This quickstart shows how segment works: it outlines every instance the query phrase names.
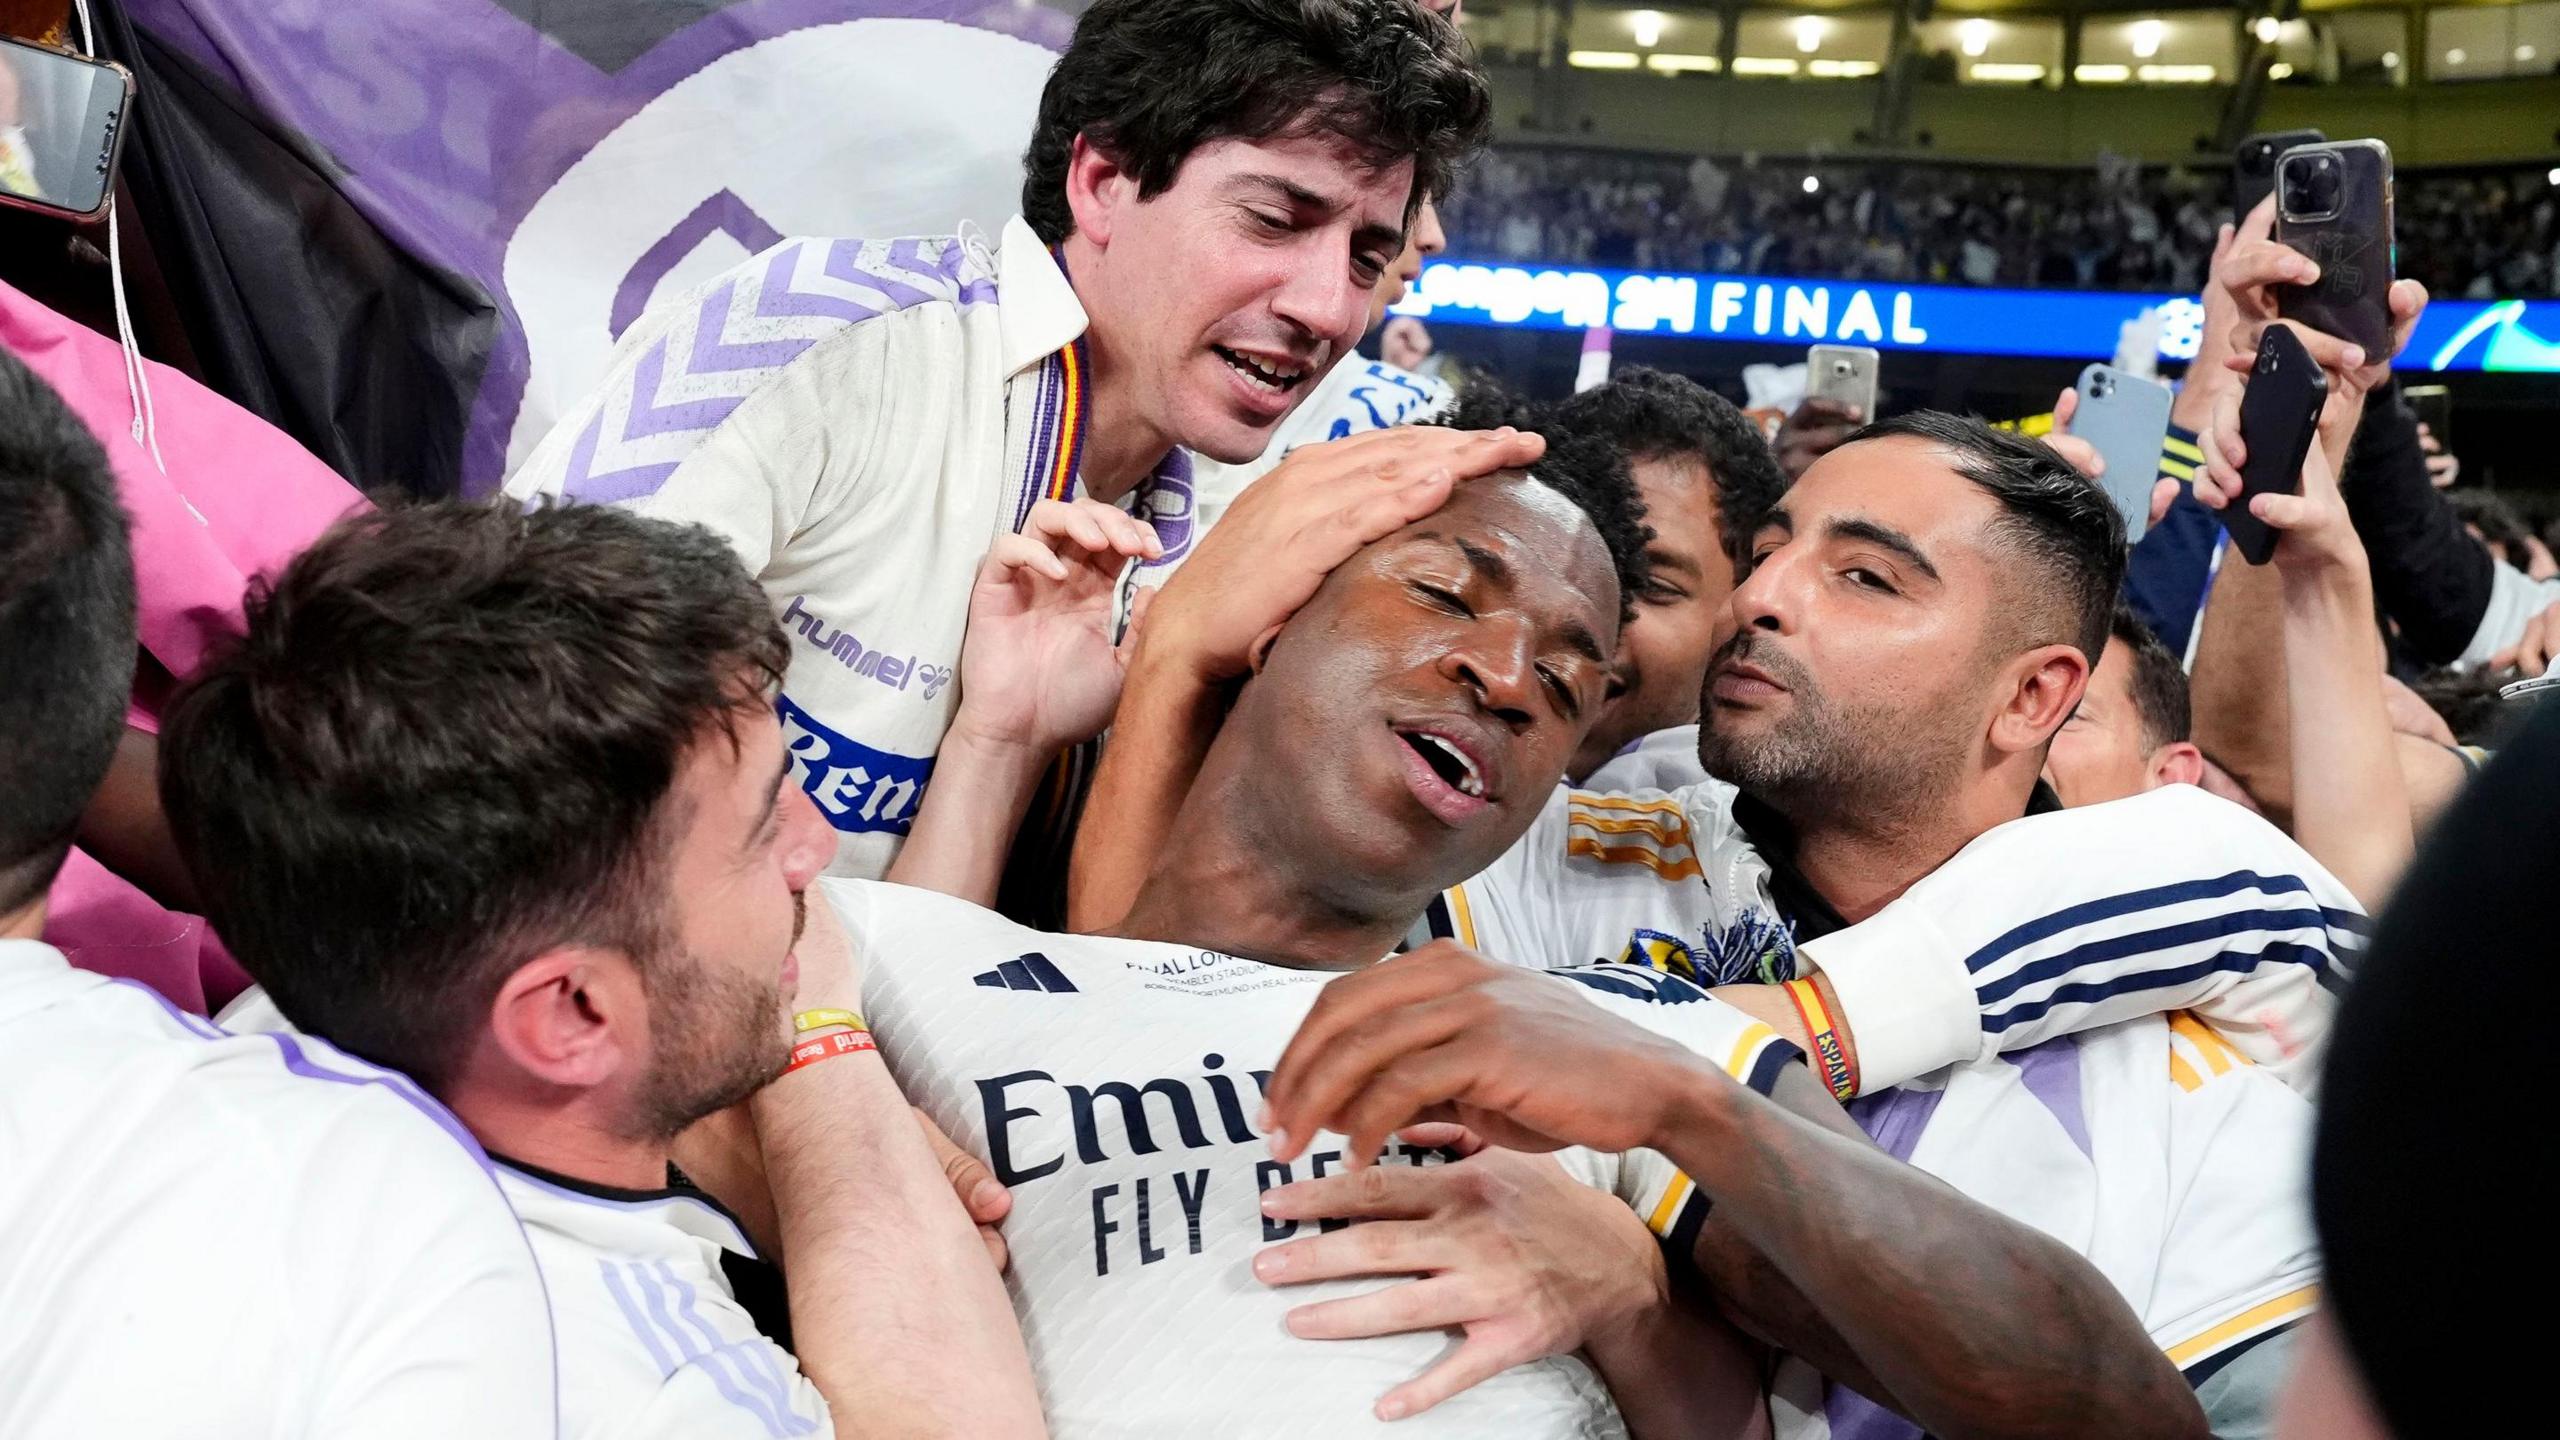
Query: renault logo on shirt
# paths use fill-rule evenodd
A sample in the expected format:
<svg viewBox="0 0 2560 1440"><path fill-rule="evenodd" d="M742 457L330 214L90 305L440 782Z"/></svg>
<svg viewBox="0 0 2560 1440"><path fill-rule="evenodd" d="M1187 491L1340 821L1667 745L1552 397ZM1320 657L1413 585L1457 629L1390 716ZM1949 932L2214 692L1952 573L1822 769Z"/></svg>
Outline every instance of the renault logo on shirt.
<svg viewBox="0 0 2560 1440"><path fill-rule="evenodd" d="M801 784L834 828L846 832L884 832L904 836L911 826L933 766L932 758L915 758L878 750L842 735L818 722L786 695L777 696L776 705L792 766Z"/></svg>

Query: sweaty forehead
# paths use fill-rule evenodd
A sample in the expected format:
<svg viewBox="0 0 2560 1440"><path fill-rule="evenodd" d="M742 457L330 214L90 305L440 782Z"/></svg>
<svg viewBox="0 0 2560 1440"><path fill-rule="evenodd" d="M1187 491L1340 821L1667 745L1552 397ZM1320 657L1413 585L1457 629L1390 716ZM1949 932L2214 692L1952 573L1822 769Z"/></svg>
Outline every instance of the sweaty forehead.
<svg viewBox="0 0 2560 1440"><path fill-rule="evenodd" d="M1459 485L1441 509L1374 543L1369 554L1424 541L1460 542L1497 555L1506 563L1524 597L1545 592L1548 603L1585 602L1604 622L1596 627L1603 638L1616 629L1617 602L1615 569L1606 546L1590 517L1568 497L1536 479L1533 471L1509 471Z"/></svg>

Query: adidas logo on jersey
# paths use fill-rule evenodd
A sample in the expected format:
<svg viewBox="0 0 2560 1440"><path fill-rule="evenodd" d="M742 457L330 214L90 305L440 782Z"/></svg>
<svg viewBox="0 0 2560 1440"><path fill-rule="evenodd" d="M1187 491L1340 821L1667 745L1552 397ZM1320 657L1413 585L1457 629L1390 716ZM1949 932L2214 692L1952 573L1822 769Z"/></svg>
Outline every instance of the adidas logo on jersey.
<svg viewBox="0 0 2560 1440"><path fill-rule="evenodd" d="M1065 994L1078 992L1077 988L1044 954L1029 952L974 977L974 983L980 987Z"/></svg>

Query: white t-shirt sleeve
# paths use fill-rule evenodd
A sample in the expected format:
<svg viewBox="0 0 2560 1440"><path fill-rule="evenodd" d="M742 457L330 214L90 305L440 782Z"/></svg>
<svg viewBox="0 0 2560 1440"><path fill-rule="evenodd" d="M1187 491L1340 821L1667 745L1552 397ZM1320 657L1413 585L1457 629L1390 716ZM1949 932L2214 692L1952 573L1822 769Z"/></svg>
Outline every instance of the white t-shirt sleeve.
<svg viewBox="0 0 2560 1440"><path fill-rule="evenodd" d="M762 1337L715 1348L683 1332L681 1320L674 1320L655 1342L668 1348L664 1362L674 1365L650 1399L615 1429L617 1440L779 1440L783 1437L829 1440L835 1434L827 1401L787 1354Z"/></svg>
<svg viewBox="0 0 2560 1440"><path fill-rule="evenodd" d="M309 1267L301 1283L308 1294L334 1294L325 1353L311 1356L313 1434L363 1436L371 1440L495 1440L556 1435L559 1414L553 1316L528 1241L495 1181L469 1175L456 1143L428 1120L386 1122L381 1107L351 1112L325 1151L327 1165L342 1176L364 1176L365 1205L347 1184L303 1189L297 1262Z"/></svg>
<svg viewBox="0 0 2560 1440"><path fill-rule="evenodd" d="M2174 785L2111 803L2027 817L1986 833L1871 919L1803 946L1802 959L1829 974L1858 1052L1863 1090L1878 1091L1932 1071L2143 1015L2189 1009L2254 1062L2308 1094L2341 986L2370 926L2351 894L2298 845L2260 817L2190 786Z"/></svg>
<svg viewBox="0 0 2560 1440"><path fill-rule="evenodd" d="M2482 664L2498 652L2516 643L2528 621L2560 600L2560 580L2535 581L2503 560L2493 560L2493 577L2490 598L2475 632L2456 664Z"/></svg>

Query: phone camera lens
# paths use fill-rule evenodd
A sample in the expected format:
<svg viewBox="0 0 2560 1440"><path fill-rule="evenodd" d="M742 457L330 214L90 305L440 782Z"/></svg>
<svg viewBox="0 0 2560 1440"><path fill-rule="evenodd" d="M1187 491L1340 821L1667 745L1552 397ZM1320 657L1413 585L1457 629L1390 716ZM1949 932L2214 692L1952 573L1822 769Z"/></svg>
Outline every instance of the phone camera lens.
<svg viewBox="0 0 2560 1440"><path fill-rule="evenodd" d="M2283 163L2287 213L2302 218L2323 218L2335 214L2340 207L2343 188L2342 170L2336 155L2323 152L2289 158Z"/></svg>

